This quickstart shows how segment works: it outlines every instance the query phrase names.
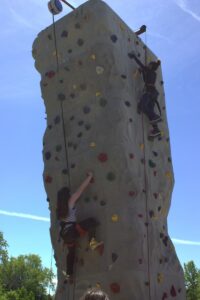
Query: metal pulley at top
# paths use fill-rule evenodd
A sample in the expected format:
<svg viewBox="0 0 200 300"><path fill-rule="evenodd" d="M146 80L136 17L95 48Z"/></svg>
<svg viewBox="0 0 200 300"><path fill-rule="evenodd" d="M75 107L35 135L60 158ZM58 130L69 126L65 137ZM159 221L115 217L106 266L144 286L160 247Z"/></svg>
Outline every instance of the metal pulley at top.
<svg viewBox="0 0 200 300"><path fill-rule="evenodd" d="M71 4L64 0L50 0L48 3L48 8L50 12L54 15L59 14L61 12L62 12L63 9L61 1L70 7L70 8L75 9Z"/></svg>

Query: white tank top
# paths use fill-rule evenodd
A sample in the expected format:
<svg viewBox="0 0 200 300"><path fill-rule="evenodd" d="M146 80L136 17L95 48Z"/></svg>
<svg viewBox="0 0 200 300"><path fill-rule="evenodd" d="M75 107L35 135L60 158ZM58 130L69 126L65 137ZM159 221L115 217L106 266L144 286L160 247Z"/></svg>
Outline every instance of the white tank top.
<svg viewBox="0 0 200 300"><path fill-rule="evenodd" d="M76 217L76 212L77 210L75 206L74 207L70 207L69 203L68 206L68 210L69 208L68 215L66 218L62 219L62 221L67 222L76 222L77 218Z"/></svg>

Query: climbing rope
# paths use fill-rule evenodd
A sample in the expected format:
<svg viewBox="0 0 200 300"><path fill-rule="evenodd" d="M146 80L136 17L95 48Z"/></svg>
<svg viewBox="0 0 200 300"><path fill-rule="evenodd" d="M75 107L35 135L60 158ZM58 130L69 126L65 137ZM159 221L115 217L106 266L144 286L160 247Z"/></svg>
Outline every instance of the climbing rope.
<svg viewBox="0 0 200 300"><path fill-rule="evenodd" d="M54 251L52 247L51 251L51 255L50 264L50 270L52 273L52 269L53 257L53 253ZM50 296L51 286L49 281L48 295Z"/></svg>
<svg viewBox="0 0 200 300"><path fill-rule="evenodd" d="M68 186L71 192L71 182L70 173L69 158L67 145L67 141L66 134L64 116L63 101L60 101L61 118L62 122L62 126L64 142L65 152L65 157L68 176ZM57 81L58 83L58 79L60 70L58 53L58 49L56 33L56 28L54 14L52 13L53 28L54 42L56 58L57 77ZM67 300L71 299L70 298L70 286L69 288L70 283L68 281L67 296ZM74 279L73 288L73 300L75 299L75 295L74 291L75 291L76 282ZM74 274L76 274L76 262L74 268Z"/></svg>
<svg viewBox="0 0 200 300"><path fill-rule="evenodd" d="M146 218L146 225L147 243L147 265L148 271L147 269L148 274L148 278L149 294L149 300L151 300L151 285L150 266L150 262L149 243L149 226L148 207L148 185L146 169L146 147L145 142L144 123L144 115L142 111L142 135L144 148L143 149L144 157L143 155L144 165L144 175L145 193L145 200ZM145 68L147 65L147 34L145 31Z"/></svg>

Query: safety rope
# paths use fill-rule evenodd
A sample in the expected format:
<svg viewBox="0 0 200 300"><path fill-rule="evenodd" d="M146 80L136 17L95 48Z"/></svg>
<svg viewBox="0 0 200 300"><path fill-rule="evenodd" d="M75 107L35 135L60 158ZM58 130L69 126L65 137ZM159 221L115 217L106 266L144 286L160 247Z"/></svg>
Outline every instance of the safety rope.
<svg viewBox="0 0 200 300"><path fill-rule="evenodd" d="M67 147L67 143L66 132L65 128L64 115L63 103L61 100L60 102L61 116L62 122L62 126L64 139L65 153L66 164L68 172L68 185L71 192L71 181L70 174L69 157ZM53 19L53 25L54 39L55 47L56 59L57 73L57 77L59 74L60 69L59 65L58 50L56 34L56 28L54 15L52 13ZM70 298L70 282L68 282L67 294L67 300L71 299ZM76 280L74 280L73 287L73 300L75 299L75 292L74 294L76 284ZM76 274L76 263L75 261L74 268L74 274Z"/></svg>
<svg viewBox="0 0 200 300"><path fill-rule="evenodd" d="M54 251L52 247L51 251L51 255L50 264L50 270L52 273L52 269L53 257L53 253ZM50 296L51 286L49 281L48 295Z"/></svg>
<svg viewBox="0 0 200 300"><path fill-rule="evenodd" d="M147 265L148 271L147 269L148 274L148 278L149 296L149 300L151 300L151 283L150 266L149 239L149 226L148 207L148 185L146 169L146 147L145 142L144 123L144 115L142 111L142 135L144 148L143 149L144 157L143 155L144 165L144 176L145 194L145 199L146 217L146 225L147 243ZM147 35L145 31L145 68L147 65Z"/></svg>

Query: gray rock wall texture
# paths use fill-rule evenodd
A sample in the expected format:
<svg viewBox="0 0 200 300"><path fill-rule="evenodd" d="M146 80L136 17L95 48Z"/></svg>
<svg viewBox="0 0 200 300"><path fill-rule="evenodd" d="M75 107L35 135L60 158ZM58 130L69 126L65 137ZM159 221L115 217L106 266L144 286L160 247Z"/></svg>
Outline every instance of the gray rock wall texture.
<svg viewBox="0 0 200 300"><path fill-rule="evenodd" d="M49 201L51 220L50 232L58 271L58 284L56 294L57 300L72 299L78 300L84 291L91 286L101 286L109 295L111 299L122 300L161 300L170 299L185 300L183 272L168 234L167 221L174 181L166 114L162 75L159 67L156 86L158 90L163 122L159 125L163 137L149 142L148 135L150 127L147 117L137 114L137 104L142 94L144 84L136 62L128 57L128 52L135 51L141 61L145 64L145 53L148 62L157 59L153 54L124 22L101 0L90 0L55 23L56 29L59 71L57 69L53 25L40 32L33 45L33 53L36 69L41 73L41 88L47 115L47 126L44 136L44 182ZM87 170L92 170L94 174L94 181L78 202L78 220L93 216L102 223L98 228L97 237L105 242L102 252L88 250L86 238L79 240L75 270L75 279L73 285L64 284L62 272L65 268L67 250L59 239L59 225L56 218L57 191L64 186L68 186L70 174L72 192L76 190L85 177ZM68 156L68 162L66 161L65 140Z"/></svg>

